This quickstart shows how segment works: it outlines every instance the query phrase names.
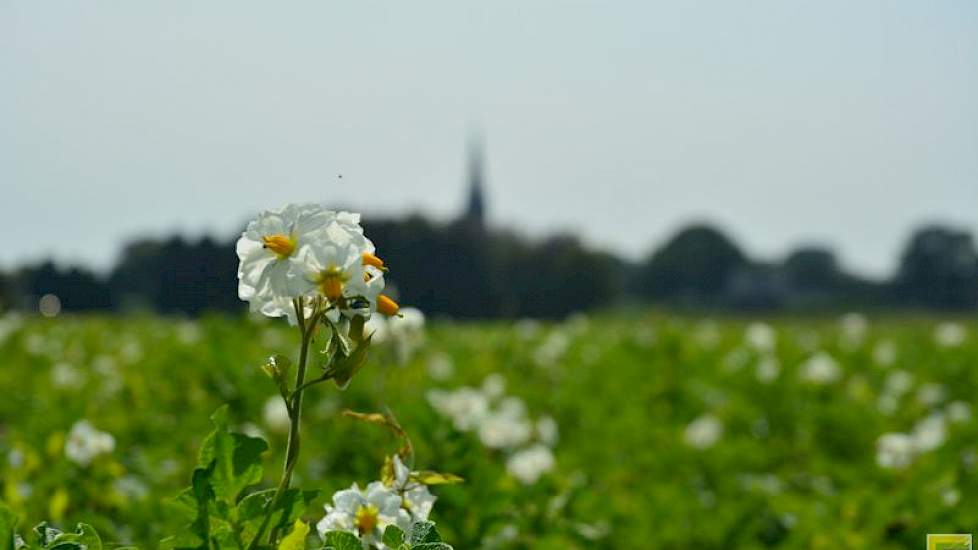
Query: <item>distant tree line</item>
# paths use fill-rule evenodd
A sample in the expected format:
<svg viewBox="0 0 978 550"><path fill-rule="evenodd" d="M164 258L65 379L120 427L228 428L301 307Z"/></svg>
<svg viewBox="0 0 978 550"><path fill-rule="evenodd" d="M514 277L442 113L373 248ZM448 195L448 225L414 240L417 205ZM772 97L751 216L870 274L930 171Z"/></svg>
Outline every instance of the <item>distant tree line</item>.
<svg viewBox="0 0 978 550"><path fill-rule="evenodd" d="M428 314L465 318L562 317L572 312L625 304L650 303L682 308L745 310L799 310L857 308L906 308L974 311L978 302L978 254L971 234L950 227L930 226L917 230L904 247L896 274L888 281L868 281L844 272L830 248L813 246L799 248L777 263L753 260L717 228L701 223L683 228L639 263L628 262L607 253L586 248L574 236L562 235L533 241L514 233L489 230L477 221L464 218L448 224L437 224L417 215L403 219L369 220L364 226L390 268L389 283L401 302L417 306ZM206 311L240 312L245 305L237 299L235 242L220 242L207 238L195 241L174 237L164 240L139 240L126 245L117 264L105 277L79 267L60 268L49 261L0 276L0 307L35 310L40 297L50 293L59 297L63 311L105 310L197 314Z"/></svg>

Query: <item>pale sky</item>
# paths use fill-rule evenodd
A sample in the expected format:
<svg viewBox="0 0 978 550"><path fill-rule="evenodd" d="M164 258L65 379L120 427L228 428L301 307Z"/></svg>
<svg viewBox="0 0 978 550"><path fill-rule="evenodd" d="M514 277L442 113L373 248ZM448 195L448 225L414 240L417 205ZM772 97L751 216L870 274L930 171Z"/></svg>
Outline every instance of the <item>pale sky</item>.
<svg viewBox="0 0 978 550"><path fill-rule="evenodd" d="M971 0L691 2L532 0L241 2L56 2L0 0L0 269L49 255L103 269L111 265L125 239L172 234L229 236L252 213L289 202L317 200L360 208L369 216L419 210L447 220L464 202L465 137L479 129L486 138L490 219L497 226L516 226L534 237L565 229L630 258L640 257L690 219L714 219L754 256L773 260L800 243L819 242L835 247L846 266L864 274L886 275L913 226L941 220L978 232L978 3Z"/></svg>

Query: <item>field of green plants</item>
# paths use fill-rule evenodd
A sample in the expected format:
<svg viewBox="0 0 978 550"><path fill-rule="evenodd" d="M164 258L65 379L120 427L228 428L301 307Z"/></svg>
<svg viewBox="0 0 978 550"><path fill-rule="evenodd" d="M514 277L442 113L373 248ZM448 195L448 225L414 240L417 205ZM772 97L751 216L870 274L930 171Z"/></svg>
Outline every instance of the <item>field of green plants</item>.
<svg viewBox="0 0 978 550"><path fill-rule="evenodd" d="M321 489L302 517L315 526L334 492L379 478L384 460L402 444L384 428L343 415L343 410L390 413L410 436L417 467L461 475L465 483L430 487L437 498L430 517L454 548L922 548L926 533L974 533L978 522L978 422L972 415L978 380L978 335L971 320L848 316L817 319L705 319L657 314L621 314L571 318L561 323L534 322L457 324L430 320L425 328L399 329L394 318L376 340L364 369L343 392L331 382L310 387L305 396L301 454L294 477L298 486ZM43 520L67 530L88 522L110 543L152 548L185 525L172 500L188 483L213 412L226 403L231 426L269 440L262 485L273 488L280 474L289 420L274 385L260 367L270 355L295 351L299 336L284 323L250 318L205 318L197 321L148 317L61 316L53 319L7 316L0 322L0 497L26 527Z"/></svg>

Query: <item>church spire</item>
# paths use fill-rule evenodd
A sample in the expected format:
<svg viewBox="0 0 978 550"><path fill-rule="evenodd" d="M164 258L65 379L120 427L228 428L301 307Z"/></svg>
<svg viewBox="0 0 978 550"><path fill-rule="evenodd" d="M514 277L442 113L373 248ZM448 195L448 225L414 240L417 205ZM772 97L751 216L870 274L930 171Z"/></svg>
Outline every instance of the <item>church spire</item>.
<svg viewBox="0 0 978 550"><path fill-rule="evenodd" d="M484 227L486 206L484 195L484 181L485 177L484 166L484 148L481 138L471 138L468 147L468 197L463 219Z"/></svg>

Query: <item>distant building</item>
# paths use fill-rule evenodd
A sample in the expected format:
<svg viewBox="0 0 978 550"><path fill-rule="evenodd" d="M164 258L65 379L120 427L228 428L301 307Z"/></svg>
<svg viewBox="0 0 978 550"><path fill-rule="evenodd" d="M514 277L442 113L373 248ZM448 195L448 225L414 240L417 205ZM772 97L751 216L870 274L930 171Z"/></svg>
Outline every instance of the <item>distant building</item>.
<svg viewBox="0 0 978 550"><path fill-rule="evenodd" d="M468 150L468 169L467 173L468 193L467 202L460 220L476 228L485 228L486 204L484 193L485 178L484 155L484 148L481 140L473 139L470 143Z"/></svg>

